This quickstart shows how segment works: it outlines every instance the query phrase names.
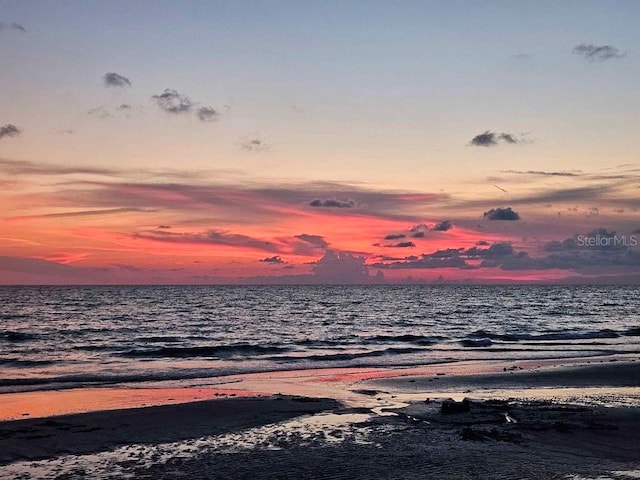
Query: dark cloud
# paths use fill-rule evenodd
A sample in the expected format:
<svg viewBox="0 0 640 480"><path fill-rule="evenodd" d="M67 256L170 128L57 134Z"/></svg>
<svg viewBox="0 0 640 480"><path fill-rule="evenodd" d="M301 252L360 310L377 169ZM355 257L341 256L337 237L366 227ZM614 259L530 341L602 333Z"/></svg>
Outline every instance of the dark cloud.
<svg viewBox="0 0 640 480"><path fill-rule="evenodd" d="M412 226L409 230L409 231L412 237L417 238L421 238L425 236L425 232L429 231L429 226L425 224L419 224Z"/></svg>
<svg viewBox="0 0 640 480"><path fill-rule="evenodd" d="M195 104L189 97L179 93L173 89L165 89L163 93L158 95L153 95L152 97L157 103L160 108L164 111L171 114L182 114L191 112Z"/></svg>
<svg viewBox="0 0 640 480"><path fill-rule="evenodd" d="M380 260L383 261L415 261L421 258L416 255L412 255L404 257L399 257L387 255L377 255L370 258L375 258Z"/></svg>
<svg viewBox="0 0 640 480"><path fill-rule="evenodd" d="M131 105L127 104L122 104L117 107L117 110L123 111L127 111L132 109L133 108Z"/></svg>
<svg viewBox="0 0 640 480"><path fill-rule="evenodd" d="M279 255L274 256L261 259L259 261L264 263L277 264L286 264L287 262L282 259Z"/></svg>
<svg viewBox="0 0 640 480"><path fill-rule="evenodd" d="M489 258L509 256L514 255L514 251L513 247L510 243L506 242L497 242L492 244L487 248L479 248L474 246L464 251L464 255L470 258Z"/></svg>
<svg viewBox="0 0 640 480"><path fill-rule="evenodd" d="M355 201L350 199L345 201L339 200L334 198L326 199L321 199L317 198L313 200L307 204L312 207L335 208L353 208L355 205Z"/></svg>
<svg viewBox="0 0 640 480"><path fill-rule="evenodd" d="M436 224L432 227L433 232L434 231L447 231L451 229L453 225L452 225L451 221L447 220L446 220Z"/></svg>
<svg viewBox="0 0 640 480"><path fill-rule="evenodd" d="M491 221L515 221L520 219L520 215L509 207L503 208L499 208L491 209L488 211L484 212L484 217Z"/></svg>
<svg viewBox="0 0 640 480"><path fill-rule="evenodd" d="M478 268L474 265L480 261L485 262L493 262L494 266L498 266L505 260L517 255L510 243L504 242L498 242L491 245L487 248L472 247L468 249L460 248L450 248L442 250L438 250L429 254L423 254L420 256L411 256L401 260L390 263L382 263L374 265L379 268L415 268L420 269L425 268L429 269L436 268L454 268L465 269Z"/></svg>
<svg viewBox="0 0 640 480"><path fill-rule="evenodd" d="M520 252L516 255L503 259L499 262L499 267L504 270L544 270L548 269L571 270L580 270L598 268L621 268L628 269L633 268L640 269L640 251L626 248L624 249L596 249L557 253L553 253L545 257L533 258L524 252ZM498 266L495 262L486 261L480 266Z"/></svg>
<svg viewBox="0 0 640 480"><path fill-rule="evenodd" d="M487 130L487 131L477 135L471 140L470 145L475 146L491 147L497 145L501 142L511 144L515 144L523 142L519 139L513 134L509 133L498 133L492 132Z"/></svg>
<svg viewBox="0 0 640 480"><path fill-rule="evenodd" d="M471 141L471 145L478 146L493 146L498 144L495 133L489 131L485 131L484 133L476 135Z"/></svg>
<svg viewBox="0 0 640 480"><path fill-rule="evenodd" d="M130 87L132 84L129 78L126 77L113 72L109 72L104 74L102 78L106 87L118 87L122 88L126 87Z"/></svg>
<svg viewBox="0 0 640 480"><path fill-rule="evenodd" d="M12 124L5 124L4 126L0 127L0 140L1 140L6 137L15 137L21 134L21 130L19 128Z"/></svg>
<svg viewBox="0 0 640 480"><path fill-rule="evenodd" d="M624 54L620 53L618 49L610 45L580 44L573 48L573 53L582 56L586 59L592 61L603 61L615 58L620 58L624 57Z"/></svg>
<svg viewBox="0 0 640 480"><path fill-rule="evenodd" d="M160 225L156 228L161 229L168 229L173 228L169 225L166 225L162 224L164 225Z"/></svg>
<svg viewBox="0 0 640 480"><path fill-rule="evenodd" d="M404 234L389 234L384 237L385 240L393 240L406 238L406 235Z"/></svg>
<svg viewBox="0 0 640 480"><path fill-rule="evenodd" d="M465 261L461 256L457 255L446 257L440 257L424 254L419 257L415 256L408 257L404 260L387 263L380 262L371 266L382 269L424 269L453 268L463 269L469 267Z"/></svg>
<svg viewBox="0 0 640 480"><path fill-rule="evenodd" d="M241 138L238 142L240 149L245 151L252 152L261 152L269 150L270 146L269 142L265 139L255 136L246 136Z"/></svg>
<svg viewBox="0 0 640 480"><path fill-rule="evenodd" d="M406 238L408 236L414 238L425 238L428 231L434 231L441 232L450 230L452 228L452 224L449 220L437 223L432 226L431 227L425 224L421 224L415 225L410 228L407 233L392 233L385 236L383 240L394 240Z"/></svg>
<svg viewBox="0 0 640 480"><path fill-rule="evenodd" d="M414 242L410 241L406 241L404 242L400 242L395 244L385 245L384 246L388 248L413 248L416 246Z"/></svg>
<svg viewBox="0 0 640 480"><path fill-rule="evenodd" d="M470 269L497 268L504 270L547 270L551 269L568 270L580 270L598 268L636 268L640 270L640 252L636 247L637 239L631 236L618 235L601 227L586 234L577 234L563 241L549 242L544 249L549 255L538 257L530 257L526 251L517 251L510 242L497 242L489 245L484 241L477 242L477 246L466 249L462 248L451 248L417 256L411 256L400 259L389 257L379 257L382 261L372 266L382 269L416 269L447 268ZM479 249L480 245L489 247Z"/></svg>
<svg viewBox="0 0 640 480"><path fill-rule="evenodd" d="M213 108L208 106L204 106L197 109L196 115L199 120L203 122L214 122L218 120L220 116L219 112Z"/></svg>
<svg viewBox="0 0 640 480"><path fill-rule="evenodd" d="M328 248L328 243L323 236L306 234L301 234L294 237L304 242L319 248Z"/></svg>
<svg viewBox="0 0 640 480"><path fill-rule="evenodd" d="M19 31L23 33L27 33L27 29L22 25L14 22L7 24L0 22L0 31L5 30L12 30Z"/></svg>

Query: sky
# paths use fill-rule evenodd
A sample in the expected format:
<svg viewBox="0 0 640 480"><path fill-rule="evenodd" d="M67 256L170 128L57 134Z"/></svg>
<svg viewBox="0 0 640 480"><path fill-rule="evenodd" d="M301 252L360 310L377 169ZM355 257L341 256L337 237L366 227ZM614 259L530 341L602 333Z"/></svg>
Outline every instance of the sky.
<svg viewBox="0 0 640 480"><path fill-rule="evenodd" d="M536 1L267 2L159 1L0 1L0 284L349 283L463 282L640 283L640 89L640 1Z"/></svg>

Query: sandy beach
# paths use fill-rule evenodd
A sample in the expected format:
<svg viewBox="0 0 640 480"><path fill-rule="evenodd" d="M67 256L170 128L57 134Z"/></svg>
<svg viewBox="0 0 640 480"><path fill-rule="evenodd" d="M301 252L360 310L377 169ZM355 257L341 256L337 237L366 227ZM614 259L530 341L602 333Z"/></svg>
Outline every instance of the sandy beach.
<svg viewBox="0 0 640 480"><path fill-rule="evenodd" d="M0 477L5 478L258 478L270 479L297 478L395 478L614 479L637 478L640 462L640 364L631 358L562 362L555 360L503 364L491 362L388 369L342 369L254 374L207 381L212 384L188 388L93 389L89 391L76 390L6 394L0 397L0 409L6 420L0 424ZM7 406L30 400L30 415L17 419ZM442 405L450 396L463 411L447 412ZM82 409L82 397L94 400ZM37 405L49 405L39 411Z"/></svg>

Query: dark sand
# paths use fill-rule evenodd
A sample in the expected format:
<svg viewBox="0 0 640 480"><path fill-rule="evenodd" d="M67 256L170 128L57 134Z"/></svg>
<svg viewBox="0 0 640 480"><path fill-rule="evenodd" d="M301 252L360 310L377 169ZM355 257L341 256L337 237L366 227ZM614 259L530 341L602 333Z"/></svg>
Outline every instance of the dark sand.
<svg viewBox="0 0 640 480"><path fill-rule="evenodd" d="M17 460L50 458L65 454L84 454L97 452L126 444L155 444L173 442L209 435L216 435L266 424L277 423L296 416L312 414L337 407L338 403L332 400L289 397L272 397L268 398L246 398L200 401L191 403L95 412L35 419L18 420L0 423L0 464L6 464Z"/></svg>
<svg viewBox="0 0 640 480"><path fill-rule="evenodd" d="M510 363L475 374L441 373L436 366L417 376L416 370L397 369L391 372L349 370L347 376L330 375L266 375L261 382L252 377L235 383L247 391L256 382L265 392L271 380L275 389L286 377L287 389L315 395L324 388L348 408L334 400L284 397L240 398L22 420L0 423L0 478L261 479L614 479L640 478L640 363L631 361L603 362L592 364L561 366L514 365ZM470 397L469 411L446 415L441 412L442 399L450 394L457 398ZM554 400L536 398L543 388Z"/></svg>

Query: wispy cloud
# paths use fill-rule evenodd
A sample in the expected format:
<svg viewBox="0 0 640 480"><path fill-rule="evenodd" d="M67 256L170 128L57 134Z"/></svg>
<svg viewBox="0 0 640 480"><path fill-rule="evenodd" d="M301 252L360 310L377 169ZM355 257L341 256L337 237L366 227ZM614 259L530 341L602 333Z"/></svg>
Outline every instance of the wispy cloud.
<svg viewBox="0 0 640 480"><path fill-rule="evenodd" d="M525 171L513 170L504 170L501 172L506 173L522 175L543 176L575 177L582 176L582 172L570 171L549 171L529 170Z"/></svg>
<svg viewBox="0 0 640 480"><path fill-rule="evenodd" d="M6 137L15 137L21 134L21 130L19 128L12 124L5 124L4 126L0 127L0 140L1 140Z"/></svg>
<svg viewBox="0 0 640 480"><path fill-rule="evenodd" d="M7 23L0 22L0 31L7 30L8 30L18 31L26 34L27 30L24 26L20 24L15 22Z"/></svg>
<svg viewBox="0 0 640 480"><path fill-rule="evenodd" d="M193 233L187 232L178 232L158 231L134 234L136 238L143 238L163 242L191 244L202 244L221 245L233 247L243 247L258 250L278 253L281 251L281 247L273 242L259 239L250 236L223 231L215 230L208 230L210 231Z"/></svg>
<svg viewBox="0 0 640 480"><path fill-rule="evenodd" d="M261 152L268 151L271 147L268 140L257 135L253 135L251 136L245 136L240 139L238 143L241 150L252 152Z"/></svg>
<svg viewBox="0 0 640 480"><path fill-rule="evenodd" d="M303 234L298 235L294 237L304 242L319 248L328 248L328 243L324 237L319 235Z"/></svg>
<svg viewBox="0 0 640 480"><path fill-rule="evenodd" d="M522 61L522 62L531 60L533 57L533 55L526 53L519 53L511 56L510 58L517 61Z"/></svg>
<svg viewBox="0 0 640 480"><path fill-rule="evenodd" d="M109 118L113 116L104 106L100 105L101 106L94 107L87 111L87 114L95 117L101 119L105 119Z"/></svg>
<svg viewBox="0 0 640 480"><path fill-rule="evenodd" d="M118 88L130 87L132 84L129 78L121 75L114 72L108 72L103 75L103 79L105 87L120 87Z"/></svg>
<svg viewBox="0 0 640 480"><path fill-rule="evenodd" d="M35 258L24 258L5 256L0 256L0 270L32 274L39 274L60 276L64 278L70 276L75 276L81 273L82 271L72 266Z"/></svg>
<svg viewBox="0 0 640 480"><path fill-rule="evenodd" d="M59 218L87 217L111 215L135 212L152 212L152 210L130 207L124 207L118 208L96 210L88 210L56 213L11 217L7 218L8 221L38 219Z"/></svg>
<svg viewBox="0 0 640 480"><path fill-rule="evenodd" d="M603 61L615 58L621 58L625 56L616 47L609 45L579 44L573 49L573 53L581 56L590 61Z"/></svg>
<svg viewBox="0 0 640 480"><path fill-rule="evenodd" d="M64 166L49 164L44 164L25 161L9 160L0 158L0 172L9 175L59 175L82 174L111 175L118 173L118 170L109 169L97 167L68 166Z"/></svg>

